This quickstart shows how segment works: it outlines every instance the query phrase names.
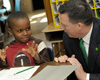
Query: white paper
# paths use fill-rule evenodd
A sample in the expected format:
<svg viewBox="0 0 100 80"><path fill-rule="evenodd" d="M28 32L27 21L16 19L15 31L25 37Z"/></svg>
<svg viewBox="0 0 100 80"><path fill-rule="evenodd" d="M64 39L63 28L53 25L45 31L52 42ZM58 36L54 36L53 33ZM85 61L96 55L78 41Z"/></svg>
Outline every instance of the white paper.
<svg viewBox="0 0 100 80"><path fill-rule="evenodd" d="M69 76L78 66L79 65L61 65L57 66L47 66L41 71L36 75L30 79L28 80L63 80Z"/></svg>
<svg viewBox="0 0 100 80"><path fill-rule="evenodd" d="M34 66L35 67L30 69L15 75L14 74L25 69L32 67L32 66L28 66L30 67L21 67L11 68L8 70L4 70L0 71L0 80L28 80L34 73L39 67L40 66Z"/></svg>

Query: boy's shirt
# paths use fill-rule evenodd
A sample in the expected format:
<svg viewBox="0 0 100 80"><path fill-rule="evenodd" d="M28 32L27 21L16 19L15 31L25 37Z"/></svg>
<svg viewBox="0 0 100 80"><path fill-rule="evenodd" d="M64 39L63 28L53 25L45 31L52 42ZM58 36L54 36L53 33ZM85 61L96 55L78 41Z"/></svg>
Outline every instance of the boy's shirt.
<svg viewBox="0 0 100 80"><path fill-rule="evenodd" d="M10 45L6 53L7 59L7 61L10 67L17 66L23 66L31 64L35 64L33 58L29 53L25 52L22 51L22 47L23 48L27 49L29 47L25 44L27 43L15 43L11 45ZM28 41L27 44L28 42L31 46L32 42L33 41Z"/></svg>
<svg viewBox="0 0 100 80"><path fill-rule="evenodd" d="M22 48L27 48L29 47L25 44L27 43L17 43L14 41L11 42L8 46L9 46L6 53L7 59L7 63L10 67L15 66L27 65L34 64L39 64L50 61L50 60L47 49L46 50L46 45L45 44L42 40L34 38L35 37L30 37L28 43L31 44L32 44L32 43L34 40L37 45L38 43L38 49L37 47L39 58L40 56L40 62L38 63L31 55L27 53L22 51Z"/></svg>

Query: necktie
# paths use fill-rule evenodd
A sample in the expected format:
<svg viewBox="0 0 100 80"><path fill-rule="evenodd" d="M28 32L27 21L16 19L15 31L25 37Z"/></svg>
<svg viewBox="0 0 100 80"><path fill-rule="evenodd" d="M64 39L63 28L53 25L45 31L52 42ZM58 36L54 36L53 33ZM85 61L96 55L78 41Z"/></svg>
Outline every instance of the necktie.
<svg viewBox="0 0 100 80"><path fill-rule="evenodd" d="M84 42L82 38L80 40L80 47L83 53L86 63L88 64L88 59L87 55L84 44L82 43Z"/></svg>

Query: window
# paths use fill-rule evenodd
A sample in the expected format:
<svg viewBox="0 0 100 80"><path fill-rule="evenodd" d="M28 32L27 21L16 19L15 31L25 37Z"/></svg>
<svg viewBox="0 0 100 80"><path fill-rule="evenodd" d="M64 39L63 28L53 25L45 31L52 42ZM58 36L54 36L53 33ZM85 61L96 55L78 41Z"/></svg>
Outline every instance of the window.
<svg viewBox="0 0 100 80"><path fill-rule="evenodd" d="M12 8L11 10L11 5L10 0L3 0L3 6L6 7L7 11L10 12L11 12Z"/></svg>

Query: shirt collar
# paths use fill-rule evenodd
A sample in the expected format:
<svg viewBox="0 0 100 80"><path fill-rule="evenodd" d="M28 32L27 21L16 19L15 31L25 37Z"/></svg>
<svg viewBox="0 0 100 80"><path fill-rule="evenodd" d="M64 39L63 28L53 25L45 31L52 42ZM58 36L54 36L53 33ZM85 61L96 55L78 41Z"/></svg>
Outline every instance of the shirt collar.
<svg viewBox="0 0 100 80"><path fill-rule="evenodd" d="M91 28L87 35L86 36L81 39L83 39L85 43L89 44L90 40L91 33L92 33L93 24L92 22Z"/></svg>

